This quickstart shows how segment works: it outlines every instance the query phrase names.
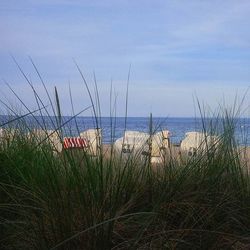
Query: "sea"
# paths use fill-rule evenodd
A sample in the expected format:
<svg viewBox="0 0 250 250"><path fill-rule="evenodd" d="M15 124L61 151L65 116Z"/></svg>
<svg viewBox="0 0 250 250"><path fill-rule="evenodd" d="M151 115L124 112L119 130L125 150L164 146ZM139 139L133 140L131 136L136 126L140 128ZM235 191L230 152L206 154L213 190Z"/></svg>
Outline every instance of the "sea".
<svg viewBox="0 0 250 250"><path fill-rule="evenodd" d="M192 117L169 117L165 118L159 117L153 117L151 121L149 117L104 117L100 118L88 117L77 117L63 116L60 121L56 117L50 116L30 116L20 117L1 115L0 118L0 127L17 127L30 130L35 128L42 129L52 129L62 126L63 136L79 136L80 132L92 128L102 128L102 136L103 142L108 144L123 136L125 130L148 132L152 131L153 132L163 130L170 130L170 139L173 144L179 144L184 139L187 132L194 131L203 131L205 127L208 132L218 134L224 130L225 119L209 118L204 119ZM235 118L229 121L232 124L233 130L236 140L239 144L250 145L250 118Z"/></svg>

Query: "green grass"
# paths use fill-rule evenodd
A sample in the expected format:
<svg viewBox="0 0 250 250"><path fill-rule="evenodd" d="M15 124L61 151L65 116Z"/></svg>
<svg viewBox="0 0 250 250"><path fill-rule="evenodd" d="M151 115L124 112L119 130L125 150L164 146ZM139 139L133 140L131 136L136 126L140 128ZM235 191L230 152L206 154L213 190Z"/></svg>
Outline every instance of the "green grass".
<svg viewBox="0 0 250 250"><path fill-rule="evenodd" d="M142 163L132 158L126 161L122 161L118 158L107 159L91 158L82 152L65 152L59 155L53 154L50 145L43 144L37 147L20 134L16 134L14 140L6 145L2 145L0 152L1 180L0 185L1 209L1 249L134 249L193 249L232 248L249 244L250 202L249 177L240 162L236 148L228 143L228 138L215 154L197 156L195 159L182 163L173 159L157 169Z"/></svg>
<svg viewBox="0 0 250 250"><path fill-rule="evenodd" d="M126 160L112 153L108 158L101 149L100 157L91 157L82 151L65 151L61 153L53 153L51 146L45 142L38 146L37 141L28 139L22 131L30 131L29 125L24 123L21 115L20 122L22 129L17 129L14 138L9 138L0 144L0 249L248 249L250 242L250 179L244 162L240 158L238 147L234 137L235 119L237 112L230 112L224 111L208 122L202 114L204 123L203 131L219 135L220 143L216 149L208 148L193 158L180 160L172 155L162 166L152 166L146 162L142 162L132 157ZM61 130L61 113L58 94L56 90L57 107L58 124L55 124L55 129ZM40 98L38 107L46 109ZM32 115L31 111L27 107L26 111ZM115 125L115 119L110 122ZM114 134L116 129L111 128ZM91 100L93 106L95 101Z"/></svg>

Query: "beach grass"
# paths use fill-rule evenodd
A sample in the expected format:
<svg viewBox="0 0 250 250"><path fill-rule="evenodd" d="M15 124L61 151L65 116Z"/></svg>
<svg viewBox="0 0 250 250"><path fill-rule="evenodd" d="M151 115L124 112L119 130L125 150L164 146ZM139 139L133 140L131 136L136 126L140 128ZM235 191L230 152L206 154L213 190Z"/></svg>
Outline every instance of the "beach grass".
<svg viewBox="0 0 250 250"><path fill-rule="evenodd" d="M163 164L153 165L147 160L141 161L135 156L124 158L112 152L107 156L103 149L97 157L89 156L84 150L65 150L60 154L46 140L38 144L39 138L30 139L24 131L33 131L24 120L24 115L13 114L19 117L16 130L0 142L0 249L7 249L248 249L250 245L250 179L246 163L241 157L234 133L237 112L229 112L224 110L211 119L202 114L203 124L203 132L216 134L219 138L218 146L200 152L194 157L187 157L171 154ZM55 88L56 98L55 115L57 119L54 129L59 133L63 127L58 93ZM46 108L41 99L37 98L39 110ZM26 107L27 114L33 115L32 111ZM4 126L11 127L12 120ZM115 133L115 128L111 126L111 130ZM34 89L34 96L38 95ZM95 102L91 100L93 108ZM98 117L94 118L98 124ZM115 120L111 119L111 125Z"/></svg>

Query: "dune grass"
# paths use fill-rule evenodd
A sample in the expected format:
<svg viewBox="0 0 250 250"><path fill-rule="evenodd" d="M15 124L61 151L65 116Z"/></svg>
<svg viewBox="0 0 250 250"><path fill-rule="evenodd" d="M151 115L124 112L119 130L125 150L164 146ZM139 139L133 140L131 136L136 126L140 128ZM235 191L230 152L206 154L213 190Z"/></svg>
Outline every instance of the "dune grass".
<svg viewBox="0 0 250 250"><path fill-rule="evenodd" d="M14 138L1 146L0 152L1 180L0 185L1 209L1 249L163 249L189 249L235 248L249 244L250 202L249 177L240 160L238 152L233 144L228 143L229 138L225 138L216 153L207 155L198 155L193 159L183 162L173 159L162 166L151 166L132 158L122 162L119 157L110 159L102 155L96 158L90 157L83 152L66 151L60 154L53 154L51 146L45 143L36 148L36 144L17 132Z"/></svg>
<svg viewBox="0 0 250 250"><path fill-rule="evenodd" d="M50 144L45 141L38 145L36 140L30 140L23 131L31 131L29 125L22 121L25 115L19 115L20 124L23 129L17 128L14 135L1 140L0 147L0 249L7 249L247 249L250 245L250 180L245 164L242 160L234 136L236 118L235 113L223 112L209 121L203 116L204 124L203 128L204 132L211 131L219 136L220 143L216 149L208 148L195 157L186 159L172 155L161 165L152 165L147 161L142 162L133 157L125 159L112 153L108 157L102 149L98 157L92 157L83 151L79 150L55 153ZM60 113L59 98L56 90L57 107L52 109L57 111L58 122L53 125L58 132L63 126ZM47 109L38 98L39 107ZM32 116L32 111L27 108L27 112ZM111 124L115 122L111 118ZM91 100L93 106L95 101ZM111 130L115 133L113 126Z"/></svg>

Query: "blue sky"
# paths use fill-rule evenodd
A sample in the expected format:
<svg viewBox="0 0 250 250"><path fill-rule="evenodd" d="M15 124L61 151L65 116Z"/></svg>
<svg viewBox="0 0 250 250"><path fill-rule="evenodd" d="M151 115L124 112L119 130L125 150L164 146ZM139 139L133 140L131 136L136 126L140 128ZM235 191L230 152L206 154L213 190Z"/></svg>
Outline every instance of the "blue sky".
<svg viewBox="0 0 250 250"><path fill-rule="evenodd" d="M117 115L123 116L125 112L125 100L126 82L130 63L131 71L128 116L147 116L151 111L154 116L193 116L195 112L195 104L192 98L196 95L202 102L208 104L213 110L224 98L227 104L232 103L237 92L240 97L244 94L250 84L250 0L224 1L208 0L210 1L146 0L99 0L80 1L66 0L1 0L0 5L0 77L6 80L31 108L35 105L32 93L27 84L20 74L10 55L13 54L42 97L46 96L27 56L32 57L39 69L49 89L53 95L53 87L57 86L64 115L71 114L68 86L70 81L76 111L79 111L90 104L86 91L72 59L77 61L92 89L93 87L93 70L95 72L100 92L103 114L109 115L109 104L110 84L112 78L114 90L117 96ZM0 97L14 105L19 106L1 80Z"/></svg>

